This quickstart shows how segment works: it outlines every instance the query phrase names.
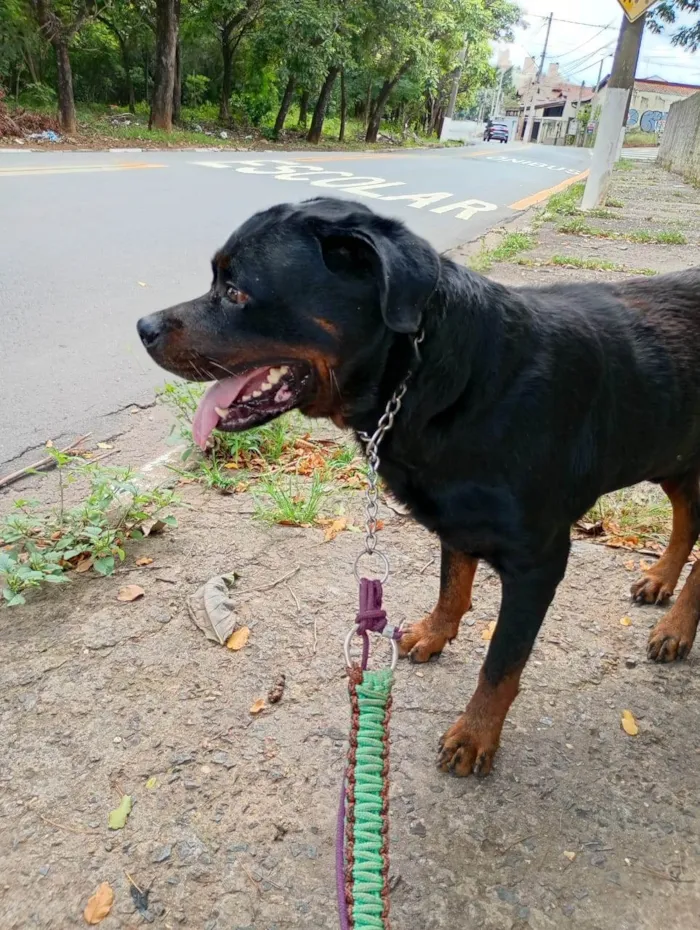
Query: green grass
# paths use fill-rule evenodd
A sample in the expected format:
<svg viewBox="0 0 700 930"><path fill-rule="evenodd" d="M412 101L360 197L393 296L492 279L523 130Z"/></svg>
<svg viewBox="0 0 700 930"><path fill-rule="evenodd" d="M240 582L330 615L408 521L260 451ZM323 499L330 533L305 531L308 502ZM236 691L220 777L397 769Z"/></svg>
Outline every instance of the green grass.
<svg viewBox="0 0 700 930"><path fill-rule="evenodd" d="M579 212L581 200L585 189L585 183L577 183L554 195L548 200L544 215L546 219L550 219L556 216L571 216L575 215Z"/></svg>
<svg viewBox="0 0 700 930"><path fill-rule="evenodd" d="M633 269L621 264L605 260L597 259L583 259L579 257L562 255L554 255L548 261L543 263L555 266L578 268L584 270L595 270L617 272L635 275L654 276L658 273L651 268Z"/></svg>
<svg viewBox="0 0 700 930"><path fill-rule="evenodd" d="M645 539L651 539L664 544L670 536L672 519L672 509L669 499L655 486L641 485L636 487L617 491L602 497L587 515L586 519L592 522L602 521L607 534L633 538L629 542L641 542Z"/></svg>
<svg viewBox="0 0 700 930"><path fill-rule="evenodd" d="M636 167L635 161L631 159L621 158L615 165L615 170L621 172L627 172L634 171Z"/></svg>
<svg viewBox="0 0 700 930"><path fill-rule="evenodd" d="M572 235L583 235L593 237L627 241L646 244L669 244L684 245L688 243L687 237L682 233L675 231L652 232L647 230L638 230L627 233L612 231L589 225L582 216L560 224L557 228L560 233Z"/></svg>
<svg viewBox="0 0 700 930"><path fill-rule="evenodd" d="M625 204L622 200L615 198L609 197L606 199L605 206L613 208L620 209L624 208Z"/></svg>
<svg viewBox="0 0 700 930"><path fill-rule="evenodd" d="M280 480L265 479L258 485L260 493L254 493L257 518L268 523L297 526L311 526L316 522L324 499L328 492L327 486L319 475L315 474L310 481L288 478L286 485Z"/></svg>
<svg viewBox="0 0 700 930"><path fill-rule="evenodd" d="M655 133L648 133L640 131L626 132L625 139L625 145L651 148L659 146L660 136Z"/></svg>
<svg viewBox="0 0 700 930"><path fill-rule="evenodd" d="M516 232L505 235L498 246L490 250L484 248L470 259L469 265L473 270L484 273L490 270L494 263L501 262L510 262L520 253L534 247L536 243L530 234Z"/></svg>

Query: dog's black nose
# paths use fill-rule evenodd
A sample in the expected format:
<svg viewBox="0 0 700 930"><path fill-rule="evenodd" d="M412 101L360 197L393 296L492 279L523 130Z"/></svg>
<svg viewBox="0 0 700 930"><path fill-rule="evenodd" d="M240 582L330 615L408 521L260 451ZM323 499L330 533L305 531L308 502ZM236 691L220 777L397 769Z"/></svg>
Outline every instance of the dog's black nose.
<svg viewBox="0 0 700 930"><path fill-rule="evenodd" d="M140 338L144 346L148 349L153 348L161 337L164 331L164 327L160 313L156 313L142 318L137 322L137 330Z"/></svg>

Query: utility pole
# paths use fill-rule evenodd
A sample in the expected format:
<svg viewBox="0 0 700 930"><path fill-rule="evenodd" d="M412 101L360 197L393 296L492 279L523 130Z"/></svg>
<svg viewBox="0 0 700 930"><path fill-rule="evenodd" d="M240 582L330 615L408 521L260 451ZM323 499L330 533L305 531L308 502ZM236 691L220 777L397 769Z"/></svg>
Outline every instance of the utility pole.
<svg viewBox="0 0 700 930"><path fill-rule="evenodd" d="M577 124L576 139L576 146L580 145L579 144L579 134L581 129L580 112L581 103L583 91L585 87L585 81L580 84L576 108L576 120ZM585 127L584 132L583 140L585 141Z"/></svg>
<svg viewBox="0 0 700 930"><path fill-rule="evenodd" d="M504 79L505 69L501 68L499 72L499 81L497 90L496 95L496 100L494 110L494 115L497 116L500 114L501 106L501 102L503 86Z"/></svg>
<svg viewBox="0 0 700 930"><path fill-rule="evenodd" d="M539 91L539 84L543 73L553 17L553 13L550 14L547 21L547 26L544 46L542 52L534 89L527 118L523 140L525 142L530 142L532 136L537 98Z"/></svg>
<svg viewBox="0 0 700 930"><path fill-rule="evenodd" d="M621 26L610 79L608 83L592 159L591 167L582 202L582 209L587 210L595 208L603 202L606 196L612 170L616 161L632 92L646 18L644 13L632 23L624 16Z"/></svg>

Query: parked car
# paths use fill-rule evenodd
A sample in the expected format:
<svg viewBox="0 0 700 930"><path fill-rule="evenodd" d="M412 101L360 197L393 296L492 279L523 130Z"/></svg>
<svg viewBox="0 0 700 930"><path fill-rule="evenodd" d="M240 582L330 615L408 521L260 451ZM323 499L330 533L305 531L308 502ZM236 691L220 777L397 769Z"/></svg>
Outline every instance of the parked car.
<svg viewBox="0 0 700 930"><path fill-rule="evenodd" d="M509 130L507 124L495 122L486 127L483 138L485 142L494 140L503 143L507 143L509 138Z"/></svg>

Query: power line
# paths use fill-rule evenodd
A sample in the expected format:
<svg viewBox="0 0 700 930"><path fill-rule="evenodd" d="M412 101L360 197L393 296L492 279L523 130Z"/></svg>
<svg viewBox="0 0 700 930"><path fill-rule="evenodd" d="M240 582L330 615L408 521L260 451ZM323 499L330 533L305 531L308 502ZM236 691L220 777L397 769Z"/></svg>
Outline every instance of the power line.
<svg viewBox="0 0 700 930"><path fill-rule="evenodd" d="M606 27L600 29L597 33L593 34L589 39L577 46L565 52L558 56L554 55L548 56L550 59L563 58L575 52L594 41L597 37L603 33Z"/></svg>
<svg viewBox="0 0 700 930"><path fill-rule="evenodd" d="M608 29L617 28L613 23L606 25L586 23L554 17L554 22L558 22L575 25L599 29L603 31ZM525 12L523 16L530 16L534 18L539 18L546 21L549 17L538 14L533 14Z"/></svg>

